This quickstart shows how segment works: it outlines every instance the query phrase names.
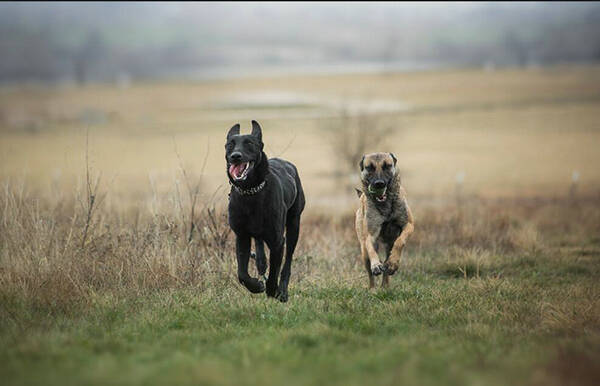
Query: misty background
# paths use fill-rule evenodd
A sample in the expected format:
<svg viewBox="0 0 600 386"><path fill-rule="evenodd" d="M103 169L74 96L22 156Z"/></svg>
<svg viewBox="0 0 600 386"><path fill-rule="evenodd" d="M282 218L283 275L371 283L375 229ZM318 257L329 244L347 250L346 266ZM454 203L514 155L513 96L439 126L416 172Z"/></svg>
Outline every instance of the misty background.
<svg viewBox="0 0 600 386"><path fill-rule="evenodd" d="M390 71L453 67L475 67L536 66L560 63L590 63L600 61L600 4L594 3L349 3L343 4L275 3L0 3L0 83L37 82L119 82L140 79L175 78L190 79L301 72Z"/></svg>

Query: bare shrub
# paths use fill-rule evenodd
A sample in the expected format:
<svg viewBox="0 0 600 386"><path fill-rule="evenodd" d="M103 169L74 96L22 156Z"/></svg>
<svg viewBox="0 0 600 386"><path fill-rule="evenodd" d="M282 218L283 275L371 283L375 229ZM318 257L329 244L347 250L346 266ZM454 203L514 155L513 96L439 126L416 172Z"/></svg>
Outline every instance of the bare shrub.
<svg viewBox="0 0 600 386"><path fill-rule="evenodd" d="M198 176L194 182L186 169L183 161L178 151L174 137L173 140L174 151L178 160L181 173L183 177L188 198L189 214L186 215L187 211L183 209L184 204L179 193L179 189L177 189L177 198L181 211L182 221L185 225L186 221L189 225L189 230L187 233L187 243L191 242L193 236L193 232L195 228L195 211L201 185L201 178L204 173L209 154L209 143L207 140L207 147L205 152L205 156L199 176Z"/></svg>
<svg viewBox="0 0 600 386"><path fill-rule="evenodd" d="M342 179L346 179L350 175L356 174L359 162L363 154L370 152L383 151L391 151L387 145L385 149L381 148L384 144L386 139L398 128L398 121L387 119L380 115L361 112L351 115L347 109L343 109L339 118L328 122L326 128L330 133L328 140L332 150L335 155L336 176ZM351 184L351 180L347 183Z"/></svg>
<svg viewBox="0 0 600 386"><path fill-rule="evenodd" d="M85 247L90 227L93 226L93 216L98 207L101 205L105 195L99 196L99 189L101 178L101 173L94 175L90 169L89 150L89 128L86 132L85 157L85 198L83 201L79 196L80 203L85 212L85 220L81 240L81 248Z"/></svg>
<svg viewBox="0 0 600 386"><path fill-rule="evenodd" d="M201 219L200 234L201 243L200 244L207 254L211 252L215 254L220 260L224 260L228 250L231 230L228 223L227 216L227 212L222 208L218 208L214 205L204 208L203 215Z"/></svg>

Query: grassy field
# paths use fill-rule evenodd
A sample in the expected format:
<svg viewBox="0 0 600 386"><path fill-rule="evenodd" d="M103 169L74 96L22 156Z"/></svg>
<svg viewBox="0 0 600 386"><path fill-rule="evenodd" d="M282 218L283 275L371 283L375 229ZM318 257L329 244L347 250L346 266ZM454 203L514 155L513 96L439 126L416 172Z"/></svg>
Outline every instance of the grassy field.
<svg viewBox="0 0 600 386"><path fill-rule="evenodd" d="M600 381L600 150L600 69L596 67L559 67L532 70L423 72L392 75L349 75L235 80L198 83L144 83L125 88L102 85L81 88L5 87L0 91L0 374L3 384L304 384L597 385ZM250 118L261 121L268 155L288 158L298 166L307 192L307 206L292 272L289 303L283 304L248 292L236 282L233 240L226 222L227 185L224 171L223 136L235 121L248 128ZM365 149L395 151L417 224L398 273L387 290L368 291L353 228L354 196L352 162L342 161L339 135L355 137L359 133L375 138Z"/></svg>

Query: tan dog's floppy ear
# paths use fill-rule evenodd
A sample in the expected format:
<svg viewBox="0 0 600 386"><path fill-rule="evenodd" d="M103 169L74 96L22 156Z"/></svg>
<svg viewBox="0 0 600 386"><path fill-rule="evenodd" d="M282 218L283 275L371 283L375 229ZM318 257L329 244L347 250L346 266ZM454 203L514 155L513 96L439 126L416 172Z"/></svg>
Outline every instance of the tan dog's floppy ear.
<svg viewBox="0 0 600 386"><path fill-rule="evenodd" d="M361 197L363 193L360 189L356 188L355 188L357 195L359 198Z"/></svg>
<svg viewBox="0 0 600 386"><path fill-rule="evenodd" d="M232 136L237 135L240 133L240 124L238 123L231 127L227 135L227 140L229 140Z"/></svg>
<svg viewBox="0 0 600 386"><path fill-rule="evenodd" d="M261 127L257 121L253 120L252 121L252 132L251 134L259 139L260 142L262 142L262 131Z"/></svg>
<svg viewBox="0 0 600 386"><path fill-rule="evenodd" d="M395 167L397 163L397 159L394 154L390 152L391 153L389 153L393 160L394 164Z"/></svg>
<svg viewBox="0 0 600 386"><path fill-rule="evenodd" d="M359 165L361 172L364 168L364 162L365 156L363 155L361 160L359 164Z"/></svg>

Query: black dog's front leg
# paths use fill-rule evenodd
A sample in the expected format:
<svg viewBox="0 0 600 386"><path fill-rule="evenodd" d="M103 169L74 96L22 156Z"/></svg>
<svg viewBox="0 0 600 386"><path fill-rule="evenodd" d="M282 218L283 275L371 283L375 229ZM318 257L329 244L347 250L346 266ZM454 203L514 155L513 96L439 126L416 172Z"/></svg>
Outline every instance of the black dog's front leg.
<svg viewBox="0 0 600 386"><path fill-rule="evenodd" d="M263 282L255 278L250 277L248 273L248 265L250 254L250 236L237 236L236 241L236 251L238 266L238 278L241 284L243 284L251 293L259 293L264 291L265 287Z"/></svg>

